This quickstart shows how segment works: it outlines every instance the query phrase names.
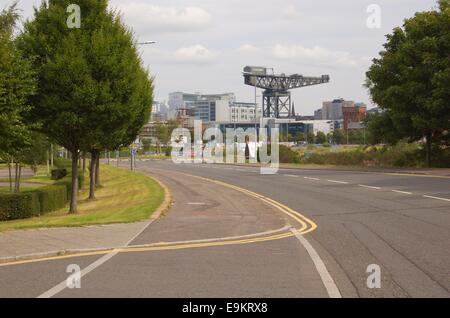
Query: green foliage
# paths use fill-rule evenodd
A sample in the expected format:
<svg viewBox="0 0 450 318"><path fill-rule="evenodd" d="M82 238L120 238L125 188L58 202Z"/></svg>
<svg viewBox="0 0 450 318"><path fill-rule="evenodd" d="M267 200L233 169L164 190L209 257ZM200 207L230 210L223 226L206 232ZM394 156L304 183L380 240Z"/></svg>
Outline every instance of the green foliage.
<svg viewBox="0 0 450 318"><path fill-rule="evenodd" d="M425 138L428 144L427 149L431 149L431 143L441 143L443 133L450 130L450 39L449 35L450 23L450 9L447 1L439 1L439 10L418 13L412 18L405 20L403 28L395 28L392 34L387 36L387 42L384 46L385 50L380 53L380 58L374 59L373 64L367 74L367 86L374 102L386 111L381 115L374 117L372 127L372 136L392 143L405 138L411 141L415 141Z"/></svg>
<svg viewBox="0 0 450 318"><path fill-rule="evenodd" d="M13 34L18 17L18 11L15 4L10 7L0 12L0 153L9 160L18 156L18 153L30 146L32 140L30 130L30 126L24 118L24 116L30 109L28 103L28 99L35 91L35 79L30 63L17 48Z"/></svg>
<svg viewBox="0 0 450 318"><path fill-rule="evenodd" d="M300 163L307 164L332 165L345 166L391 167L423 167L423 160L420 159L423 157L423 149L419 145L400 142L393 146L385 146L381 147L375 146L361 146L356 148L346 149L338 151L326 151L320 152L316 151L302 157ZM446 162L448 167L450 162Z"/></svg>
<svg viewBox="0 0 450 318"><path fill-rule="evenodd" d="M293 150L289 147L283 145L279 145L279 162L282 163L300 163L300 156L298 152ZM271 145L267 145L267 153L270 157L271 153ZM257 154L257 158L258 162L260 162L260 158L259 154L260 148L258 148Z"/></svg>
<svg viewBox="0 0 450 318"><path fill-rule="evenodd" d="M68 172L66 168L59 168L55 169L52 169L51 174L51 179L54 180L59 180L67 176L68 174Z"/></svg>
<svg viewBox="0 0 450 318"><path fill-rule="evenodd" d="M68 193L66 185L50 185L36 190L39 199L40 205L40 214L48 213L62 208L67 205L68 199Z"/></svg>
<svg viewBox="0 0 450 318"><path fill-rule="evenodd" d="M29 218L40 214L40 205L38 196L36 192L29 192L25 193L0 193L0 221L12 220L19 219Z"/></svg>
<svg viewBox="0 0 450 318"><path fill-rule="evenodd" d="M318 133L317 131L316 139L316 143L319 144L323 144L327 141L327 137L326 136L323 132L319 131Z"/></svg>
<svg viewBox="0 0 450 318"><path fill-rule="evenodd" d="M77 1L82 13L81 29L69 29L66 24L67 14L66 9L72 0L50 0L42 3L34 13L34 19L25 24L23 33L19 38L18 43L25 55L34 57L34 64L38 77L38 93L32 100L33 108L30 114L30 118L41 124L41 131L72 153L72 171L75 175L77 168L75 164L80 150L97 154L102 149L114 150L133 142L144 124L148 121L151 111L153 88L148 71L143 68L132 33L122 22L118 12L108 10L108 0L81 0ZM72 195L70 212L76 212L76 191Z"/></svg>

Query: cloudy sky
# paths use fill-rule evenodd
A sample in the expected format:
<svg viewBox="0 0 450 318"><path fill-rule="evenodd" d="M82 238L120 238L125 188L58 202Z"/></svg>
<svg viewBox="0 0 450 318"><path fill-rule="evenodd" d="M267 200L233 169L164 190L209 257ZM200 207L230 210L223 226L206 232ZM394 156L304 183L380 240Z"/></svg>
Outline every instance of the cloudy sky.
<svg viewBox="0 0 450 318"><path fill-rule="evenodd" d="M314 76L330 74L331 83L292 91L297 113L312 114L314 110L321 107L322 101L339 97L371 104L366 90L363 86L366 71L372 58L377 56L385 39L385 34L390 33L393 27L401 25L404 18L413 16L416 11L428 10L436 7L436 0L199 0L110 0L111 6L121 10L126 23L134 29L138 39L142 41L157 40L157 45L141 47L142 55L152 74L156 76L155 93L158 100L167 100L169 92L178 91L212 93L235 92L239 101L253 101L254 89L243 84L242 70L245 65L260 65L274 68L276 73L299 74ZM369 28L366 23L372 12L372 3L380 8L381 28ZM24 17L31 17L33 5L39 4L41 0L19 0ZM13 0L0 0L1 9Z"/></svg>

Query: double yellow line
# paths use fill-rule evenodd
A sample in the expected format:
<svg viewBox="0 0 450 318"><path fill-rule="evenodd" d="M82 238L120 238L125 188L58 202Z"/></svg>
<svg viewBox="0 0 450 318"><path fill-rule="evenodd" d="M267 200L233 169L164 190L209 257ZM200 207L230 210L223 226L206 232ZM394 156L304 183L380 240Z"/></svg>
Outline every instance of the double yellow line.
<svg viewBox="0 0 450 318"><path fill-rule="evenodd" d="M181 242L175 243L165 242L148 244L131 246L73 254L63 255L37 259L24 260L16 261L0 264L0 267L40 262L66 259L71 258L93 256L103 255L113 253L128 253L147 252L164 251L188 249L213 247L235 245L251 244L261 242L273 241L295 236L291 230L286 232L272 235L262 235L258 237L251 238L219 239L204 240L201 242ZM297 222L299 226L295 232L303 235L312 232L318 227L313 221L296 211L272 199L251 191L224 182L188 174L180 173L187 176L196 178L230 188L260 200L274 207Z"/></svg>

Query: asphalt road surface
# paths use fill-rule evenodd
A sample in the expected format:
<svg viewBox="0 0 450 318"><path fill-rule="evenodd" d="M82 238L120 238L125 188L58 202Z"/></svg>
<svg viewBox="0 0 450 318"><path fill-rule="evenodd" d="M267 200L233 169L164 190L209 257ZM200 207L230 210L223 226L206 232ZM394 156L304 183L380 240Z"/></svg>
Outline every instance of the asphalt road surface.
<svg viewBox="0 0 450 318"><path fill-rule="evenodd" d="M167 214L144 230L130 245L139 247L117 253L79 257L0 267L0 297L302 297L450 297L450 178L322 170L281 169L277 175L261 175L258 168L250 167L199 164L176 165L168 161L138 162L138 169L163 181L172 190L174 205ZM67 268L68 264L78 264L82 270L81 288L66 289ZM381 273L379 284L376 276L378 267Z"/></svg>

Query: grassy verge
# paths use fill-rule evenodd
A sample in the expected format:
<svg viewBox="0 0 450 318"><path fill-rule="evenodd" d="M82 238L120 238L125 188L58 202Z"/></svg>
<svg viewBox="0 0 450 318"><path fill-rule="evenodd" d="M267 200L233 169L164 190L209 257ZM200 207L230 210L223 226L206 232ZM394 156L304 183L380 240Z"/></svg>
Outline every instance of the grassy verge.
<svg viewBox="0 0 450 318"><path fill-rule="evenodd" d="M97 199L93 201L86 200L88 193L88 189L84 188L80 193L79 208L79 213L75 215L67 215L67 208L44 215L46 216L22 220L0 222L0 231L23 229L29 229L51 227L69 227L102 224L123 223L135 222L149 218L154 211L160 206L164 199L164 190L156 181L146 176L110 166L102 166L101 181L102 187L97 190L96 195Z"/></svg>

